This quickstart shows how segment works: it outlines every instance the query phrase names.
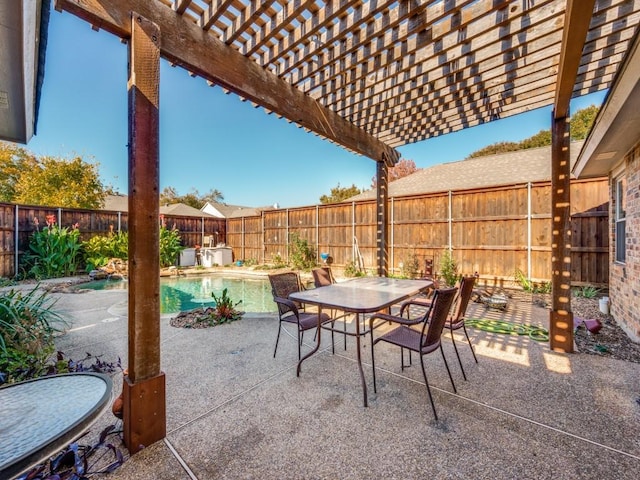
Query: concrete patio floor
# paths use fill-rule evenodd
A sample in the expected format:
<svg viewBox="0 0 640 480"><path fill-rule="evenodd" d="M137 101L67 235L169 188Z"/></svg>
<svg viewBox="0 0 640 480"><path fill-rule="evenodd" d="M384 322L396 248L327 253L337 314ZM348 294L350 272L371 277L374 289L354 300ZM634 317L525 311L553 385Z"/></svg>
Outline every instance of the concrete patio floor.
<svg viewBox="0 0 640 480"><path fill-rule="evenodd" d="M469 381L464 381L449 338L443 343L459 394L453 394L440 354L426 356L426 367L440 420L434 421L418 361L401 373L399 350L387 344L376 346L378 393L373 392L368 338L363 339L363 358L369 390L369 407L364 409L353 338L344 352L341 337L337 337L336 354L332 356L329 333L322 332L322 350L303 364L301 376L296 378L297 351L293 336L282 336L276 359L272 357L278 324L276 314L248 314L239 322L207 329L180 329L169 326L170 314L162 317L162 366L167 381L167 437L128 459L117 471L99 478L118 479L410 479L433 478L499 479L637 479L640 475L640 364L581 354L562 355L527 337L500 335L469 329L480 362L476 365L466 344L458 343ZM58 339L58 348L71 358L82 358L86 351L112 362L120 356L126 364L127 334L126 292L105 290L78 294L60 294L57 306L72 322L70 331ZM514 299L506 312L490 311L475 303L470 306L471 318L505 318L519 323L548 324L548 310ZM107 412L92 429L96 432L116 419ZM303 352L308 351L314 335L307 333ZM117 396L122 384L121 375L114 375Z"/></svg>

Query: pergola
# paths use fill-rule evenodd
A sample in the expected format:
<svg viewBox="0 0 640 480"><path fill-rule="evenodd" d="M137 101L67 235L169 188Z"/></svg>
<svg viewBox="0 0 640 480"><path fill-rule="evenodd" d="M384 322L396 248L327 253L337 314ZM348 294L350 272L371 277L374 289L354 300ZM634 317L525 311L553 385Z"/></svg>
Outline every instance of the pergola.
<svg viewBox="0 0 640 480"><path fill-rule="evenodd" d="M396 147L553 104L552 125L552 309L550 314L551 348L569 353L573 348L573 325L570 300L571 265L570 180L568 119L570 98L609 88L640 19L640 0L120 0L56 0L55 9L68 11L129 43L129 253L130 259L128 375L124 383L125 442L132 453L165 436L164 374L160 371L158 194L159 190L158 117L160 57L266 110L349 150L377 161L378 275L387 274L387 169L399 159Z"/></svg>

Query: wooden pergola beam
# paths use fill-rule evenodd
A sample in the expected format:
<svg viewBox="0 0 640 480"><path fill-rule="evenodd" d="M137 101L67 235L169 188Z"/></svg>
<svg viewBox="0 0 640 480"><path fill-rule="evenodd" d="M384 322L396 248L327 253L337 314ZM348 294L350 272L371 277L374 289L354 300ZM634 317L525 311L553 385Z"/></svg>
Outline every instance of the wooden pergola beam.
<svg viewBox="0 0 640 480"><path fill-rule="evenodd" d="M571 172L570 157L570 134L568 123L570 101L573 93L584 46L592 16L595 0L567 0L563 38L552 118L552 288L552 304L550 314L550 346L554 351L573 352L573 315L571 309L571 228L570 183Z"/></svg>
<svg viewBox="0 0 640 480"><path fill-rule="evenodd" d="M56 8L67 11L125 40L131 38L130 12L135 11L158 26L161 32L171 32L163 36L160 50L161 56L173 64L181 66L190 72L231 91L357 153L377 161L386 160L392 166L401 157L397 151L351 123L309 96L262 67L252 60L214 37L188 18L180 15L157 0L56 0Z"/></svg>

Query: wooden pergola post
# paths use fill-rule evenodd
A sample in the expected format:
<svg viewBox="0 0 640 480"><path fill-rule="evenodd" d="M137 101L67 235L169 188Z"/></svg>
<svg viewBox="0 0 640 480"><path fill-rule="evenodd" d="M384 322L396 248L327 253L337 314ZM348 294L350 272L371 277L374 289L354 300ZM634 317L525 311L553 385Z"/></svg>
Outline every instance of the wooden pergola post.
<svg viewBox="0 0 640 480"><path fill-rule="evenodd" d="M377 272L378 276L386 277L388 274L388 245L389 227L388 210L388 166L384 158L382 161L377 161L376 207L377 221Z"/></svg>
<svg viewBox="0 0 640 480"><path fill-rule="evenodd" d="M552 307L550 313L550 346L553 350L565 352L573 352L573 315L571 311L571 234L570 195L570 141L568 116L557 118L554 113L552 120L552 266Z"/></svg>
<svg viewBox="0 0 640 480"><path fill-rule="evenodd" d="M123 394L124 443L132 454L166 436L166 401L164 373L160 371L160 305L159 294L160 284L159 235L159 118L160 30L154 23L133 12L131 19L131 38L129 44L129 76L128 89L129 111L129 219L128 228L129 234L128 347L128 375L124 377Z"/></svg>

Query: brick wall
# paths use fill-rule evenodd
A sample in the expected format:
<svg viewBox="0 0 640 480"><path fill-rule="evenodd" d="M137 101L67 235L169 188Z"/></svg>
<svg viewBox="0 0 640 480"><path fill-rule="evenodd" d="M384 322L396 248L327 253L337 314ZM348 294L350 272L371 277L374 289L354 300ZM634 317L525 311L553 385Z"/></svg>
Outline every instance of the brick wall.
<svg viewBox="0 0 640 480"><path fill-rule="evenodd" d="M610 257L612 261L610 268L609 284L611 305L610 311L620 327L636 342L640 342L640 143L625 157L625 173L627 181L626 230L626 259L624 264L615 262L615 241L614 237L615 229L615 179L612 177L610 196L610 228Z"/></svg>

